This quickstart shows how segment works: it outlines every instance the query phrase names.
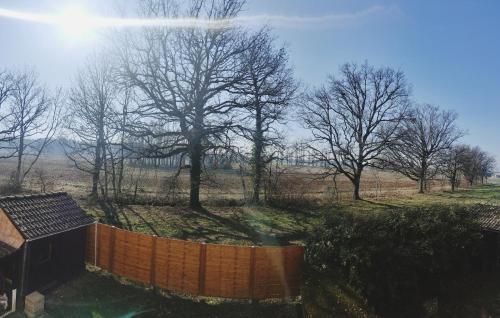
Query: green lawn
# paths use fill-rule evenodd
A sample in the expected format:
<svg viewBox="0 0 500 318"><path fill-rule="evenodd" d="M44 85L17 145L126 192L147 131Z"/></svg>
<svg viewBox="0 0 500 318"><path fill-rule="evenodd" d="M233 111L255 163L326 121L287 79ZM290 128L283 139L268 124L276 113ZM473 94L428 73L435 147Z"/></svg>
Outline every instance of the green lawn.
<svg viewBox="0 0 500 318"><path fill-rule="evenodd" d="M288 318L300 317L301 305L294 302L258 302L251 304L247 301L224 301L208 298L190 298L177 295L161 293L153 290L129 284L102 272L90 271L51 292L46 299L46 312L53 318L105 318L174 317L178 318L191 317L215 317L219 318L242 317L257 317Z"/></svg>
<svg viewBox="0 0 500 318"><path fill-rule="evenodd" d="M262 206L207 206L204 212L198 212L182 207L160 206L141 206L137 205L114 207L121 227L139 232L167 237L200 241L211 243L224 243L248 245L274 245L301 244L316 225L322 223L325 214L332 213L339 209L347 209L361 213L374 213L395 207L407 207L432 204L466 204L483 203L498 204L500 200L500 185L484 185L465 190L438 193L422 194L396 199L349 201L325 207L295 207L284 209ZM91 207L85 206L86 210L105 221L103 209L99 207Z"/></svg>
<svg viewBox="0 0 500 318"><path fill-rule="evenodd" d="M134 231L168 237L213 243L223 243L247 245L287 245L301 242L314 227L322 221L322 211L317 209L301 209L287 210L261 206L215 207L209 206L202 212L197 212L186 208L165 206L160 207L150 206L133 206L116 207L121 227ZM104 214L101 209L85 207L87 211L105 222Z"/></svg>

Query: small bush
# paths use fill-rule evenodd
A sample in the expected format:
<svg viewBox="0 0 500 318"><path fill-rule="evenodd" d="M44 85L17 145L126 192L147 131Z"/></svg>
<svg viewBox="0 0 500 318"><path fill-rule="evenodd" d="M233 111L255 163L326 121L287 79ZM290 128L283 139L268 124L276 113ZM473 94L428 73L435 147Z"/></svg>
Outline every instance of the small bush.
<svg viewBox="0 0 500 318"><path fill-rule="evenodd" d="M327 277L333 277L338 285L344 285L346 290L353 290L373 308L377 314L383 317L425 317L426 304L437 299L439 316L454 316L445 314L451 309L459 310L452 300L460 298L460 293L470 277L472 261L478 253L481 234L479 225L474 221L474 214L464 207L432 206L423 208L396 209L376 214L361 214L339 211L328 216L324 225L317 229L307 243L306 260L311 272L321 275L328 281Z"/></svg>

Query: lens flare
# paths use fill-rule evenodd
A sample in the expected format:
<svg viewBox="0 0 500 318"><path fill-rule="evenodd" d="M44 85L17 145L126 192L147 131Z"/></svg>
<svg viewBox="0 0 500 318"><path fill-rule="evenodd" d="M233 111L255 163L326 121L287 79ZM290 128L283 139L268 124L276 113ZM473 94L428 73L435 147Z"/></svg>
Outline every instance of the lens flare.
<svg viewBox="0 0 500 318"><path fill-rule="evenodd" d="M64 10L56 21L56 22L67 35L71 37L79 37L79 38L88 36L93 28L97 27L91 16L86 13L86 11L81 8L77 7L69 7Z"/></svg>

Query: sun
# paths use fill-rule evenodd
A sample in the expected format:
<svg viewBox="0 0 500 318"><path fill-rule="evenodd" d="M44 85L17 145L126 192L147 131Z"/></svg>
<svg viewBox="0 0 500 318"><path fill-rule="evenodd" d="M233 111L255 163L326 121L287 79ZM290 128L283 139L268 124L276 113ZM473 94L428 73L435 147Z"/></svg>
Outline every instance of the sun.
<svg viewBox="0 0 500 318"><path fill-rule="evenodd" d="M90 15L81 7L74 6L65 8L61 13L58 18L58 23L64 33L69 37L74 40L79 40L87 38L91 36L92 32L96 25L91 15Z"/></svg>

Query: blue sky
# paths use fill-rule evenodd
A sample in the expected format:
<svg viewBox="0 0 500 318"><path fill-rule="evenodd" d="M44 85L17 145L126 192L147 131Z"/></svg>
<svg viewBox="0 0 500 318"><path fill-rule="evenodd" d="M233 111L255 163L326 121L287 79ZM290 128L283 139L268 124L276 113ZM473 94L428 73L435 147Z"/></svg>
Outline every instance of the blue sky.
<svg viewBox="0 0 500 318"><path fill-rule="evenodd" d="M500 120L500 1L465 1L456 0L438 1L328 0L321 1L287 0L248 0L244 15L260 15L285 16L296 20L287 24L275 24L274 31L281 41L287 43L297 76L307 87L322 84L329 73L335 73L341 63L367 61L371 64L389 66L403 70L413 87L413 97L415 101L432 103L459 112L459 125L469 132L463 141L475 145L479 145L496 156L500 162L500 143L496 129ZM0 67L35 65L42 79L50 86L68 86L76 71L84 60L86 55L99 46L100 40L96 37L80 39L71 39L56 27L31 22L19 21L0 17ZM17 9L56 14L76 1L50 1L0 0L0 8ZM113 14L117 1L79 0L78 4L89 12L102 16ZM305 17L322 17L319 21L301 19Z"/></svg>

